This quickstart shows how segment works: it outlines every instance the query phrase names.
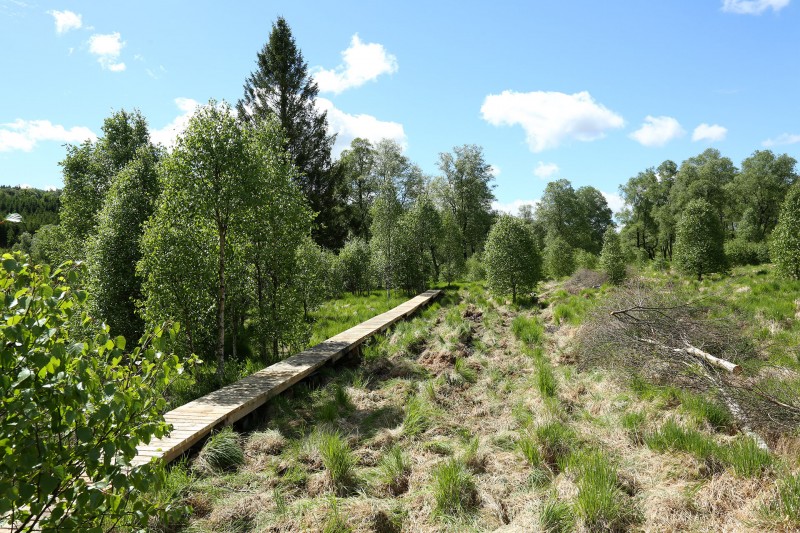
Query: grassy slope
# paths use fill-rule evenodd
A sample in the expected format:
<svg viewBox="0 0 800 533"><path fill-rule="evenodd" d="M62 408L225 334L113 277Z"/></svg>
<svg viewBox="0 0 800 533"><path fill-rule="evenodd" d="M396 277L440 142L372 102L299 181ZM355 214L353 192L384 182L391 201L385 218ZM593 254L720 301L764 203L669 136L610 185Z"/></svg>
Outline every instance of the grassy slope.
<svg viewBox="0 0 800 533"><path fill-rule="evenodd" d="M371 343L364 351L364 360L352 366L340 366L272 401L260 429L240 436L245 462L227 472L207 468L203 460L173 468L165 500L178 494L195 508L185 527L194 531L466 531L573 530L790 530L800 524L784 519L793 511L797 521L800 481L788 474L797 467L798 438L785 436L769 455L757 450L733 430L730 417L709 400L679 390L656 388L646 383L620 384L604 371L578 373L573 365L572 339L584 315L608 288L588 289L572 296L555 284L546 289L546 309L518 307L490 300L479 285L466 286L418 317ZM734 270L733 276L713 278L694 287L701 293L726 297L746 328L763 345L763 358L798 368L800 284L776 281L768 268Z"/></svg>

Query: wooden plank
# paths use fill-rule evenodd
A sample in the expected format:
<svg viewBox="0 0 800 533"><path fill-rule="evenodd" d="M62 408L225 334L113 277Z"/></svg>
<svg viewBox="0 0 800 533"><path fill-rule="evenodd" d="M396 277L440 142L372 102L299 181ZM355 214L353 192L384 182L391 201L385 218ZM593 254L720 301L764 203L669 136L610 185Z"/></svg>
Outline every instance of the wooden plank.
<svg viewBox="0 0 800 533"><path fill-rule="evenodd" d="M177 458L221 424L229 425L255 410L271 398L287 389L314 372L329 361L335 361L361 344L372 335L384 331L399 321L409 316L440 295L442 291L434 290L425 292L392 309L376 316L306 350L248 376L237 382L222 388L165 414L165 420L174 426L171 433L161 439L154 439L150 444L139 446L132 465L144 464L155 458L167 462Z"/></svg>

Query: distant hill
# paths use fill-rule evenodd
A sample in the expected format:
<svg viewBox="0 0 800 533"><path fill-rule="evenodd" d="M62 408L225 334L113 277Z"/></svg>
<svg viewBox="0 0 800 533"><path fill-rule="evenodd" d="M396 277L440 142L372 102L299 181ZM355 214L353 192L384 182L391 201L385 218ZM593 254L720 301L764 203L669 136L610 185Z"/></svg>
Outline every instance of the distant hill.
<svg viewBox="0 0 800 533"><path fill-rule="evenodd" d="M22 217L22 222L18 224L4 224L0 230L0 249L8 249L18 242L20 235L25 232L33 234L43 225L59 223L59 214L61 190L49 191L37 189L6 186L0 186L0 218L10 213L19 213Z"/></svg>

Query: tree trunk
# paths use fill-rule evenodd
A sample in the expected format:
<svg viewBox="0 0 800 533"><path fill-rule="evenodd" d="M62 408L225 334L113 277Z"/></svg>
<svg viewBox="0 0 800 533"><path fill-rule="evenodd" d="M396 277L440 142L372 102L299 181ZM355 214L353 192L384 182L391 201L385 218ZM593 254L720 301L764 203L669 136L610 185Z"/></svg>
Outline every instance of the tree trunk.
<svg viewBox="0 0 800 533"><path fill-rule="evenodd" d="M218 279L218 294L217 317L217 341L216 348L217 370L217 376L221 378L224 372L224 353L225 331L225 302L226 298L225 275L225 230L221 229L219 235Z"/></svg>

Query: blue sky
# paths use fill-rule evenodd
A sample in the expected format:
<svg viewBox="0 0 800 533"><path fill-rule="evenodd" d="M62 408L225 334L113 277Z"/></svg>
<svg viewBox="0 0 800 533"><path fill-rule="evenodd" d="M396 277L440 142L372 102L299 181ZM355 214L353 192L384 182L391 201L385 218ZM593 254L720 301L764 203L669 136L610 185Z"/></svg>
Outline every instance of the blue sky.
<svg viewBox="0 0 800 533"><path fill-rule="evenodd" d="M169 145L195 106L212 98L235 103L277 16L285 17L321 89L319 107L326 109L340 149L355 136L395 138L406 147L406 154L429 174L436 175L438 154L461 144L479 144L496 171L498 207L509 210L538 198L549 179L568 178L575 186L592 185L607 193L612 206L618 207L618 186L640 171L669 159L679 162L714 146L738 165L755 150L767 148L800 158L800 54L800 0L500 1L323 2L319 1L203 2L36 2L32 0L0 0L0 185L62 186L59 162L65 156L64 144L101 134L102 120L115 110L139 108L147 118L155 139Z"/></svg>

